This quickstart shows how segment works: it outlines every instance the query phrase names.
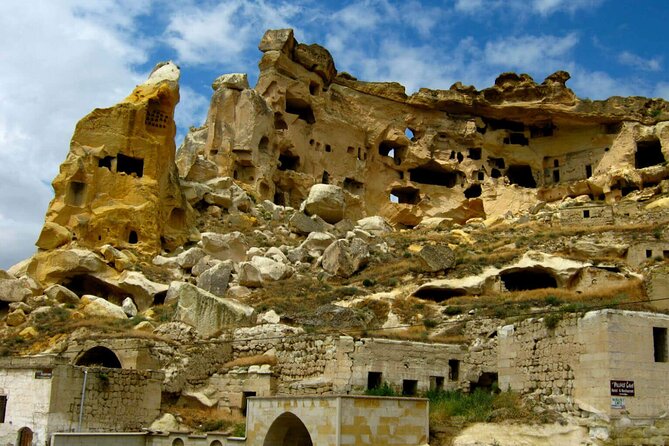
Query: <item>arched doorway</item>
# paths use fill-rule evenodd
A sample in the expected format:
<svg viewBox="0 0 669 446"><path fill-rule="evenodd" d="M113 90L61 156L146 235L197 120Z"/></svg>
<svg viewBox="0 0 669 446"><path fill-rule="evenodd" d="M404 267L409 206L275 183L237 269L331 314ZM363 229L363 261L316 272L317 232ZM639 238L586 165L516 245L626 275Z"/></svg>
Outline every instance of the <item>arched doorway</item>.
<svg viewBox="0 0 669 446"><path fill-rule="evenodd" d="M31 429L27 427L22 427L18 432L18 437L17 446L32 446L33 434L32 430Z"/></svg>
<svg viewBox="0 0 669 446"><path fill-rule="evenodd" d="M111 349L101 346L97 346L88 350L78 357L74 365L83 366L98 366L110 368L122 368L121 363L116 354Z"/></svg>
<svg viewBox="0 0 669 446"><path fill-rule="evenodd" d="M290 412L286 412L276 418L270 427L264 441L263 446L313 446L312 440L306 427L298 417Z"/></svg>

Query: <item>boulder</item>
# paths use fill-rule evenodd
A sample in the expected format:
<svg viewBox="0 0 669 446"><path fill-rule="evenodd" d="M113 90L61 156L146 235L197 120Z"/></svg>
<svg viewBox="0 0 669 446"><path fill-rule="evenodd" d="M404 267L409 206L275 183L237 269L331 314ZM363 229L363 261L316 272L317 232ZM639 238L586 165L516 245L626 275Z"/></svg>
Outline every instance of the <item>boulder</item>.
<svg viewBox="0 0 669 446"><path fill-rule="evenodd" d="M277 30L267 30L263 36L258 47L260 51L264 52L271 51L280 51L288 55L292 54L296 43L294 38L293 29L279 29Z"/></svg>
<svg viewBox="0 0 669 446"><path fill-rule="evenodd" d="M45 294L51 299L61 303L72 304L78 304L80 300L78 295L64 286L56 284L49 287L45 290Z"/></svg>
<svg viewBox="0 0 669 446"><path fill-rule="evenodd" d="M246 253L248 249L248 244L243 234L237 231L225 234L221 234L210 232L201 233L202 238L201 242L204 252L216 258L223 260L231 260L235 262L239 262L247 260Z"/></svg>
<svg viewBox="0 0 669 446"><path fill-rule="evenodd" d="M72 241L72 233L66 228L54 222L46 222L40 234L36 243L35 243L38 248L46 250L54 249L64 245Z"/></svg>
<svg viewBox="0 0 669 446"><path fill-rule="evenodd" d="M264 256L272 259L278 262L285 263L290 263L287 257L279 248L275 247L271 247L265 252Z"/></svg>
<svg viewBox="0 0 669 446"><path fill-rule="evenodd" d="M0 301L7 302L19 302L24 300L33 295L33 293L26 285L26 284L19 279L0 279Z"/></svg>
<svg viewBox="0 0 669 446"><path fill-rule="evenodd" d="M191 274L196 277L198 276L207 270L221 263L221 260L216 259L208 255L207 255L201 259L193 266L191 270Z"/></svg>
<svg viewBox="0 0 669 446"><path fill-rule="evenodd" d="M302 203L301 210L308 215L317 215L327 222L333 224L338 222L344 218L344 204L345 202L343 190L338 186L326 184L315 184L310 189L306 200Z"/></svg>
<svg viewBox="0 0 669 446"><path fill-rule="evenodd" d="M25 312L21 309L17 309L9 313L6 318L6 324L11 327L15 327L20 325L24 323L27 319Z"/></svg>
<svg viewBox="0 0 669 446"><path fill-rule="evenodd" d="M233 267L232 261L225 261L227 262L222 262L200 274L197 279L197 286L217 296L221 297L225 296Z"/></svg>
<svg viewBox="0 0 669 446"><path fill-rule="evenodd" d="M330 273L343 277L349 277L357 271L369 261L369 252L368 245L360 239L355 238L350 241L343 239L338 240L330 245L323 253L322 264L324 270Z"/></svg>
<svg viewBox="0 0 669 446"><path fill-rule="evenodd" d="M282 280L292 275L293 271L291 267L285 264L266 257L258 256L254 256L251 261L251 264L256 267L263 281L273 281Z"/></svg>
<svg viewBox="0 0 669 446"><path fill-rule="evenodd" d="M431 272L442 271L453 267L455 260L454 252L447 245L425 245L417 254L417 255L426 270Z"/></svg>
<svg viewBox="0 0 669 446"><path fill-rule="evenodd" d="M138 314L138 310L135 304L132 299L133 298L127 297L123 300L121 307L126 315L130 318L134 317Z"/></svg>
<svg viewBox="0 0 669 446"><path fill-rule="evenodd" d="M97 254L89 250L76 248L77 249L61 249L40 253L33 257L27 269L27 274L43 284L51 284L60 283L66 278L84 274L92 274L98 276L115 276L117 273L114 269L109 267Z"/></svg>
<svg viewBox="0 0 669 446"><path fill-rule="evenodd" d="M306 235L315 232L323 232L328 224L321 218L317 215L309 216L302 212L296 212L289 218L289 226L292 231L298 234Z"/></svg>
<svg viewBox="0 0 669 446"><path fill-rule="evenodd" d="M134 271L124 271L121 275L118 281L118 287L132 296L139 310L143 311L152 305L156 295L167 291L169 285L154 282L146 278L142 273Z"/></svg>
<svg viewBox="0 0 669 446"><path fill-rule="evenodd" d="M262 287L263 283L261 275L259 269L255 265L250 262L243 262L239 264L238 279L239 285L246 287L255 288Z"/></svg>
<svg viewBox="0 0 669 446"><path fill-rule="evenodd" d="M177 309L173 319L192 326L203 336L212 336L225 326L248 324L253 323L254 309L250 307L232 299L221 298L186 282L172 282L168 291L166 302L177 300Z"/></svg>
<svg viewBox="0 0 669 446"><path fill-rule="evenodd" d="M206 254L204 250L198 247L193 247L181 253L177 256L177 264L181 267L185 269L189 269L193 267L199 260L203 258Z"/></svg>
<svg viewBox="0 0 669 446"><path fill-rule="evenodd" d="M392 232L393 228L387 223L383 217L377 216L370 216L357 221L357 226L361 229L368 232L373 235L380 235L384 234L388 232Z"/></svg>
<svg viewBox="0 0 669 446"><path fill-rule="evenodd" d="M336 240L335 236L331 234L322 232L313 232L309 234L306 240L299 245L299 247L308 251L317 251L322 252Z"/></svg>
<svg viewBox="0 0 669 446"><path fill-rule="evenodd" d="M257 323L262 324L278 324L280 321L280 317L274 310L270 310L263 313L259 314L257 319Z"/></svg>
<svg viewBox="0 0 669 446"><path fill-rule="evenodd" d="M123 319L127 319L127 316L122 307L121 307L96 296L85 295L81 299L90 301L85 305L81 311L86 315L92 317Z"/></svg>

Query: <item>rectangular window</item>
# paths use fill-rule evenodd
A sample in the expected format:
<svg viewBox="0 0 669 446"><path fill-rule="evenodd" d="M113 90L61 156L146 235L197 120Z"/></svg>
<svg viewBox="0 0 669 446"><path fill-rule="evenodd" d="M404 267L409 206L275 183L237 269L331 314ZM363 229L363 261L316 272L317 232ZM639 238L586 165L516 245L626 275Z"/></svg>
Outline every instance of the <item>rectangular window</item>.
<svg viewBox="0 0 669 446"><path fill-rule="evenodd" d="M647 249L645 252L646 259L647 258L651 258L653 253L651 249Z"/></svg>
<svg viewBox="0 0 669 446"><path fill-rule="evenodd" d="M7 401L7 396L5 395L0 395L0 423L4 423L5 422L5 418Z"/></svg>
<svg viewBox="0 0 669 446"><path fill-rule="evenodd" d="M591 165L587 165L585 166L586 174L586 178L590 178L592 175L592 167Z"/></svg>
<svg viewBox="0 0 669 446"><path fill-rule="evenodd" d="M405 396L415 396L417 393L417 385L418 381L416 380L403 380L402 389L402 395Z"/></svg>
<svg viewBox="0 0 669 446"><path fill-rule="evenodd" d="M125 173L129 175L135 174L138 178L143 176L143 166L144 162L143 159L139 158L130 157L122 154L118 154L117 161L117 173Z"/></svg>
<svg viewBox="0 0 669 446"><path fill-rule="evenodd" d="M430 390L438 392L443 391L444 387L444 377L442 376L430 376Z"/></svg>
<svg viewBox="0 0 669 446"><path fill-rule="evenodd" d="M247 414L247 398L256 396L256 392L252 391L244 391L242 395L242 402L241 411L244 416L248 415Z"/></svg>
<svg viewBox="0 0 669 446"><path fill-rule="evenodd" d="M583 218L590 218L590 211L588 210L583 210Z"/></svg>
<svg viewBox="0 0 669 446"><path fill-rule="evenodd" d="M667 328L661 327L653 327L653 336L654 358L655 362L667 362Z"/></svg>
<svg viewBox="0 0 669 446"><path fill-rule="evenodd" d="M367 389L370 390L378 388L380 388L382 383L382 373L380 372L368 372Z"/></svg>
<svg viewBox="0 0 669 446"><path fill-rule="evenodd" d="M449 369L449 373L448 377L450 381L457 381L459 378L459 369L460 361L455 359L450 359L448 362Z"/></svg>

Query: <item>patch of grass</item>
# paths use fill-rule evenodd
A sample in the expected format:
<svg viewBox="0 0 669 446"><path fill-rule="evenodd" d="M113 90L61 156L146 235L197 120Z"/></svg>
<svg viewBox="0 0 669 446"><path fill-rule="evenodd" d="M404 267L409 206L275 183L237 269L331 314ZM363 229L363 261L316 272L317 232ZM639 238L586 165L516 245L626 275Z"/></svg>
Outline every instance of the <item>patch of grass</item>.
<svg viewBox="0 0 669 446"><path fill-rule="evenodd" d="M561 302L561 301L558 297L553 295L550 295L545 297L544 302L547 304L545 305L558 306Z"/></svg>
<svg viewBox="0 0 669 446"><path fill-rule="evenodd" d="M232 414L223 410L217 409L205 409L189 407L168 406L164 411L180 417L182 422L193 429L197 432L206 432L219 431L232 435L240 432L240 423L242 426L242 436L245 429L242 415Z"/></svg>
<svg viewBox="0 0 669 446"><path fill-rule="evenodd" d="M383 382L381 386L376 387L372 389L367 389L365 392L366 395L375 396L399 396L395 391L387 382Z"/></svg>
<svg viewBox="0 0 669 446"><path fill-rule="evenodd" d="M543 318L544 322L544 326L545 325L547 329L552 330L556 328L561 320L562 320L562 314L558 313L550 313L552 314L548 314Z"/></svg>
<svg viewBox="0 0 669 446"><path fill-rule="evenodd" d="M463 313L463 311L462 307L456 306L446 306L443 311L443 314L450 316L458 315Z"/></svg>

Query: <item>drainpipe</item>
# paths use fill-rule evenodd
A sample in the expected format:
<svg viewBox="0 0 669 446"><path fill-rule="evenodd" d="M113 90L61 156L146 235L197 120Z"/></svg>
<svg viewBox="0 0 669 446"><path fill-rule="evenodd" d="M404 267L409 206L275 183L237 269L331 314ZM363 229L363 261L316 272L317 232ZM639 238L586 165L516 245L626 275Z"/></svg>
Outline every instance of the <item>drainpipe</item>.
<svg viewBox="0 0 669 446"><path fill-rule="evenodd" d="M83 417L83 412L85 400L86 387L87 381L87 377L88 371L86 367L84 370L84 378L82 386L81 399L79 416L78 425L78 432L81 432L82 421Z"/></svg>

